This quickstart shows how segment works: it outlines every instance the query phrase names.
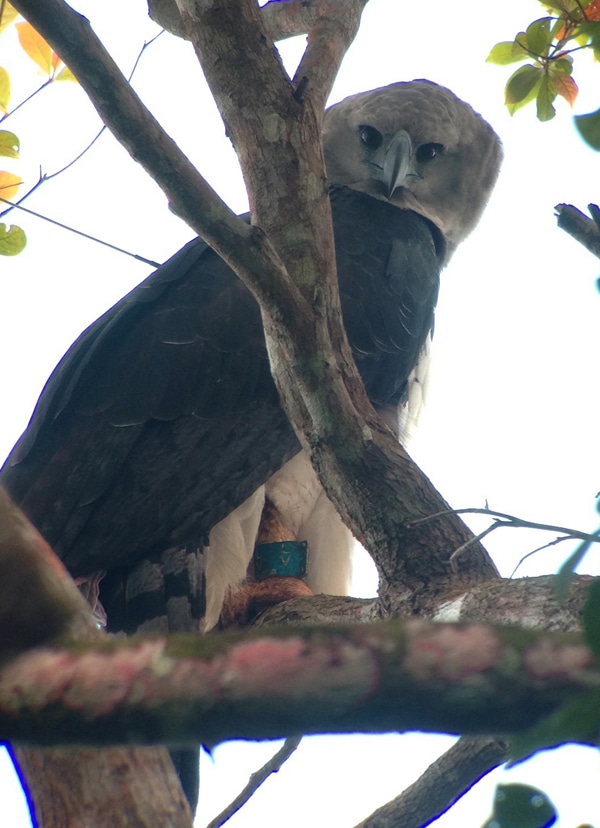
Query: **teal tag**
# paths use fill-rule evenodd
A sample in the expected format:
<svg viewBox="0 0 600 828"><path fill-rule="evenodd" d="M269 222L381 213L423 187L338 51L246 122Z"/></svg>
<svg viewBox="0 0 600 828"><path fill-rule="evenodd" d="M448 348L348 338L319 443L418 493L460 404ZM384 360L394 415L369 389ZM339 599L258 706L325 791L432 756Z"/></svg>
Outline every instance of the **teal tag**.
<svg viewBox="0 0 600 828"><path fill-rule="evenodd" d="M307 553L308 545L307 541L284 541L261 544L254 549L254 574L257 582L273 576L285 576L305 579L307 571Z"/></svg>

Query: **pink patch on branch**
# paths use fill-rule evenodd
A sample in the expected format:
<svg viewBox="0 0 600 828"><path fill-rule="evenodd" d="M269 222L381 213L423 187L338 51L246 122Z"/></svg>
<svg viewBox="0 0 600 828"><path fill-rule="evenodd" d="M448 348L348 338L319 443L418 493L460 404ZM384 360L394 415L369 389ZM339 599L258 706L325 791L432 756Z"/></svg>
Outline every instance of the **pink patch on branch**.
<svg viewBox="0 0 600 828"><path fill-rule="evenodd" d="M410 626L407 654L405 664L415 678L425 680L438 677L446 679L459 681L482 672L496 665L502 653L502 642L492 629L479 625L454 626L450 625L433 625L428 622L417 622Z"/></svg>

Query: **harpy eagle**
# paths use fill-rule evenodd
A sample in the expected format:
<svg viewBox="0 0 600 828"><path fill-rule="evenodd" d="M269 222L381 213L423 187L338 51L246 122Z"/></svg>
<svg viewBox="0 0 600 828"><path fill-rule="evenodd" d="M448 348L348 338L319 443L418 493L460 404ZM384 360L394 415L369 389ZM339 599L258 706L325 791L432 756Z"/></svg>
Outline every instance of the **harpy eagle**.
<svg viewBox="0 0 600 828"><path fill-rule="evenodd" d="M74 577L85 578L101 572L100 596L107 612L109 629L133 630L146 618L167 615L170 629L198 628L201 612L196 565L200 552L208 547L205 628L216 623L226 587L245 577L266 495L275 504L299 539L310 541L308 581L314 592L347 593L351 537L317 480L280 405L270 373L258 305L238 277L202 240L194 239L89 327L72 346L46 383L29 425L0 472L1 482L64 561ZM420 79L355 95L330 108L325 117L323 139L330 193L343 318L352 350L371 402L398 435L419 384L418 365L433 327L440 271L480 218L498 174L501 146L489 124L447 89Z"/></svg>

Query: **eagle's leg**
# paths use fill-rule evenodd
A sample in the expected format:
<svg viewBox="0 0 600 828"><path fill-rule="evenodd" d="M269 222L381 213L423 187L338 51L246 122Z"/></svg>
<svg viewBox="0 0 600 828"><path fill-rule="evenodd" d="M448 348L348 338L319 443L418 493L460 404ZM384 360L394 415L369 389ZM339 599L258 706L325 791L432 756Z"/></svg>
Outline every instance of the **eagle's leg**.
<svg viewBox="0 0 600 828"><path fill-rule="evenodd" d="M256 543L255 554L249 566L247 582L239 586L230 588L226 594L221 614L220 628L244 627L260 614L270 607L295 597L313 595L312 591L303 579L306 573L306 544L297 541L294 534L285 524L284 518L272 502L266 497L261 517ZM265 552L270 559L265 568ZM262 575L262 571L278 573Z"/></svg>

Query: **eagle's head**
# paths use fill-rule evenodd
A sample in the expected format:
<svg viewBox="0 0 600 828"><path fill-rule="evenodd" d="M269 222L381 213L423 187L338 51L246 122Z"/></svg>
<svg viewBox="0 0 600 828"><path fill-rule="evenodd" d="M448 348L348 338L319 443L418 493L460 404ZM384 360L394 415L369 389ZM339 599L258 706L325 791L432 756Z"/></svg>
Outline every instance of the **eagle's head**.
<svg viewBox="0 0 600 828"><path fill-rule="evenodd" d="M402 82L349 97L327 110L324 121L323 138L326 164L329 182L348 186L401 207L413 210L432 221L444 236L448 251L447 260L457 246L477 224L497 178L502 157L501 143L490 125L468 105L446 88L426 80L416 80L409 82Z"/></svg>

